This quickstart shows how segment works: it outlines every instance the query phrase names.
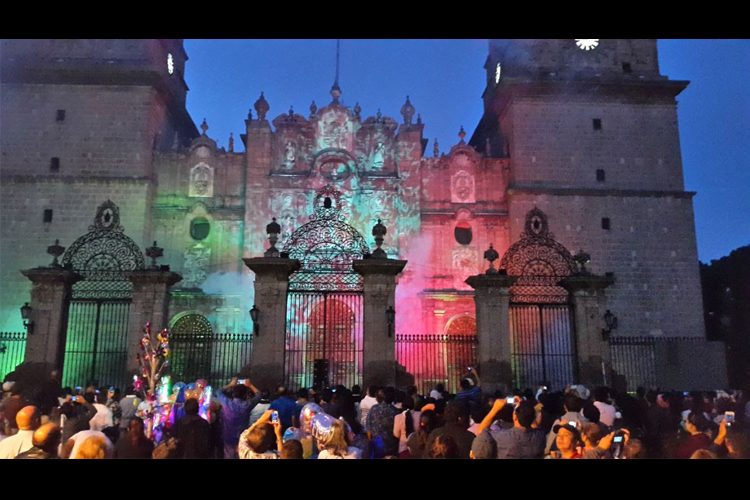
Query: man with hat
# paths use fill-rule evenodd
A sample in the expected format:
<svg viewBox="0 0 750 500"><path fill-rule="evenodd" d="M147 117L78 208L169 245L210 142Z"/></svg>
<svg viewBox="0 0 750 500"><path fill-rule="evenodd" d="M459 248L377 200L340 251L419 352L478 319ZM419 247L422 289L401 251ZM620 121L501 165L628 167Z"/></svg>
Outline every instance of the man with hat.
<svg viewBox="0 0 750 500"><path fill-rule="evenodd" d="M580 447L582 443L580 432L578 428L579 423L574 421L564 421L553 426L552 431L556 436L555 440L557 445L558 451L553 451L545 458L562 459L578 459L582 458Z"/></svg>

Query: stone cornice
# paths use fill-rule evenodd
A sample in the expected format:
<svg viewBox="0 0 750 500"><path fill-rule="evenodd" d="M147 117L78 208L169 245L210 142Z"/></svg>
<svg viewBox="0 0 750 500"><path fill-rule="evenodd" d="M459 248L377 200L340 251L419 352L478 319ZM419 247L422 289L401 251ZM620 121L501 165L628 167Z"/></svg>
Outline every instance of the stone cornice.
<svg viewBox="0 0 750 500"><path fill-rule="evenodd" d="M243 258L245 265L258 275L265 275L274 274L281 279L287 280L292 273L300 269L301 265L300 261L296 259L291 259L275 257L254 257L252 258Z"/></svg>
<svg viewBox="0 0 750 500"><path fill-rule="evenodd" d="M69 268L57 267L38 267L21 271L20 272L35 284L54 283L61 283L71 285L83 279L83 276Z"/></svg>
<svg viewBox="0 0 750 500"><path fill-rule="evenodd" d="M626 197L669 197L686 199L690 199L694 197L697 192L687 191L649 190L621 189L570 188L566 187L561 187L539 186L535 185L514 183L508 187L508 194L546 194L562 196L603 196Z"/></svg>
<svg viewBox="0 0 750 500"><path fill-rule="evenodd" d="M501 274L480 274L471 276L464 281L466 283L476 290L480 288L508 288L514 284L518 277Z"/></svg>
<svg viewBox="0 0 750 500"><path fill-rule="evenodd" d="M62 183L69 184L76 183L91 184L108 183L112 182L116 183L133 184L149 184L153 182L151 178L142 176L138 177L100 176L82 176L42 175L12 174L0 175L0 183L12 182L19 183Z"/></svg>
<svg viewBox="0 0 750 500"><path fill-rule="evenodd" d="M145 269L147 270L124 271L123 274L126 278L135 284L166 284L167 288L182 280L182 276L179 274L171 271L158 269Z"/></svg>
<svg viewBox="0 0 750 500"><path fill-rule="evenodd" d="M407 263L407 260L385 259L371 258L369 259L357 260L353 261L353 267L355 271L364 276L381 274L386 275L395 276L402 272Z"/></svg>

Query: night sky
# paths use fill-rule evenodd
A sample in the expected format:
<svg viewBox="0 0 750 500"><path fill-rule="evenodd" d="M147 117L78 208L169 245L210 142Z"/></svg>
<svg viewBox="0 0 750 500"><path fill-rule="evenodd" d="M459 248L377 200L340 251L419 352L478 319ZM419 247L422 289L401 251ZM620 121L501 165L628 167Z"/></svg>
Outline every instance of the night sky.
<svg viewBox="0 0 750 500"><path fill-rule="evenodd" d="M750 65L750 40L660 40L658 44L661 75L692 82L678 98L678 113L686 190L699 192L694 199L699 258L705 262L725 256L737 247L750 244L750 87L747 82ZM488 52L486 40L342 40L339 84L343 92L341 101L347 106L361 105L363 118L377 114L378 109L401 122L400 109L407 95L425 123L425 136L431 140L426 151L430 155L436 137L443 153L458 141L457 132L463 124L469 138L482 114L481 94L484 89L485 76L483 65ZM262 90L271 107L269 119L293 107L295 112L307 116L312 99L320 108L331 101L329 91L335 75L335 40L185 40L188 57L186 79L189 89L187 107L197 125L205 118L209 125L208 135L225 148L230 131L234 133L236 150L242 150L239 134L244 132L244 119Z"/></svg>

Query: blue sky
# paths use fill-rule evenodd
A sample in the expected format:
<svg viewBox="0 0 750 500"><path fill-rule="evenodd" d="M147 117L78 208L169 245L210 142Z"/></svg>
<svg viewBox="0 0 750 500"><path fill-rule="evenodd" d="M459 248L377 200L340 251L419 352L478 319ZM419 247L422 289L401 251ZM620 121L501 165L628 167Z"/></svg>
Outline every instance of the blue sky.
<svg viewBox="0 0 750 500"><path fill-rule="evenodd" d="M674 79L690 80L691 84L678 98L678 111L686 190L699 192L694 199L699 257L704 262L722 257L737 247L750 244L750 92L747 82L750 65L750 40L659 40L660 72ZM425 136L431 140L437 138L443 152L458 141L457 133L462 124L470 136L482 113L481 95L485 79L483 66L487 53L487 40L342 40L340 82L343 104L351 106L359 102L364 117L373 115L380 109L384 115L400 119L399 111L407 94L425 124ZM307 115L312 99L320 107L330 102L329 92L335 73L335 40L186 40L185 47L189 57L185 76L190 89L187 101L189 111L198 125L204 117L210 126L208 134L226 147L229 132L234 132L237 149L247 113L262 90L271 106L269 117L273 118L293 106L295 112Z"/></svg>

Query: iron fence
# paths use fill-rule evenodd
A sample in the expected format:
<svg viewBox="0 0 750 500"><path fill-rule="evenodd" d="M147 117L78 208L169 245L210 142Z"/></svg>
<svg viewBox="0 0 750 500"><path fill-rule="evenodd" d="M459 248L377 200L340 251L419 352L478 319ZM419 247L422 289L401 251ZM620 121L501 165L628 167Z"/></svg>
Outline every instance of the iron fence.
<svg viewBox="0 0 750 500"><path fill-rule="evenodd" d="M177 336L170 338L171 360L170 372L173 382L181 381L187 383L193 382L200 378L206 379L215 388L219 388L227 384L244 366L249 365L253 338L252 333L226 333L222 334L212 333L207 335Z"/></svg>
<svg viewBox="0 0 750 500"><path fill-rule="evenodd" d="M27 336L26 332L0 332L0 377L4 378L8 373L13 372L16 366L24 362L26 341Z"/></svg>
<svg viewBox="0 0 750 500"><path fill-rule="evenodd" d="M398 334L396 338L396 360L405 370L409 377L413 377L412 384L417 386L419 393L428 394L434 388L437 383L442 383L447 391L455 393L460 390L460 378L466 371L467 367L476 365L477 336L473 335L436 335L414 334Z"/></svg>

